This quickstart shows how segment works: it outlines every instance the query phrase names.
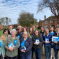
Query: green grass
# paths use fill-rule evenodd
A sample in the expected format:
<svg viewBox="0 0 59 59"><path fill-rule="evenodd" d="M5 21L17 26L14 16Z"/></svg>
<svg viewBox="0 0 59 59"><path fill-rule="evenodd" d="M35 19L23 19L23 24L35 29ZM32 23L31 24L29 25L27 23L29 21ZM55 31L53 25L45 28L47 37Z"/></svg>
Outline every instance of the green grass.
<svg viewBox="0 0 59 59"><path fill-rule="evenodd" d="M0 36L3 35L3 31L4 30L0 31Z"/></svg>
<svg viewBox="0 0 59 59"><path fill-rule="evenodd" d="M41 31L41 30L36 28L36 30Z"/></svg>

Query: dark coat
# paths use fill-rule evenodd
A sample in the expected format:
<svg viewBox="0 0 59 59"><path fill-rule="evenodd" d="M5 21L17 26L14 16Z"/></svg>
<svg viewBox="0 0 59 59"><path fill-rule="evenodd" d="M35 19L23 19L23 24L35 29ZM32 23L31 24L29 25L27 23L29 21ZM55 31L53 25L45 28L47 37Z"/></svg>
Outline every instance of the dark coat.
<svg viewBox="0 0 59 59"><path fill-rule="evenodd" d="M32 37L33 44L33 48L36 49L41 49L42 48L43 40L41 36L39 36L37 37L36 35ZM34 45L36 39L39 39L40 43L38 45Z"/></svg>
<svg viewBox="0 0 59 59"><path fill-rule="evenodd" d="M59 49L59 42L58 40L58 44L55 44L54 42L54 47L55 49ZM57 36L57 33L56 33L52 36Z"/></svg>
<svg viewBox="0 0 59 59"><path fill-rule="evenodd" d="M25 42L26 51L25 49L25 51L26 53L24 54L28 55L32 53L32 44L33 46L31 38L28 37L26 41ZM23 36L20 40L20 45L23 41ZM23 48L19 47L19 51L20 50Z"/></svg>

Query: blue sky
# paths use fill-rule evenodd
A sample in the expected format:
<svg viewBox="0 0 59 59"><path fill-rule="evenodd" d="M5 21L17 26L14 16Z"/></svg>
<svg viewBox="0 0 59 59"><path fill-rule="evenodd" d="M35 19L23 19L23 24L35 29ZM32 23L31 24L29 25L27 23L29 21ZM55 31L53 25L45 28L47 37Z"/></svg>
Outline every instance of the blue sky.
<svg viewBox="0 0 59 59"><path fill-rule="evenodd" d="M7 17L11 18L11 23L9 24L17 24L17 19L19 18L19 14L23 11L30 12L28 13L33 13L34 14L34 18L38 19L36 20L39 21L39 19L44 20L44 15L46 15L46 19L47 18L52 15L51 10L50 12L49 8L46 8L42 11L38 13L37 14L38 6L38 2L42 2L39 0L0 0L0 18L3 17Z"/></svg>

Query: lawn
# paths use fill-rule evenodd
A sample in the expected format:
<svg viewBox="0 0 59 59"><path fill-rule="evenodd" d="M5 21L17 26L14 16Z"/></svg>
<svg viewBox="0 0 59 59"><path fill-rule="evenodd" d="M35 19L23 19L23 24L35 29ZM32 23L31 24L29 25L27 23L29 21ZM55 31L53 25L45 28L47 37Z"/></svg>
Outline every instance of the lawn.
<svg viewBox="0 0 59 59"><path fill-rule="evenodd" d="M3 35L3 31L4 30L0 31L0 36ZM36 28L36 30L40 31L41 30Z"/></svg>
<svg viewBox="0 0 59 59"><path fill-rule="evenodd" d="M0 36L3 35L3 31L4 30L0 31Z"/></svg>

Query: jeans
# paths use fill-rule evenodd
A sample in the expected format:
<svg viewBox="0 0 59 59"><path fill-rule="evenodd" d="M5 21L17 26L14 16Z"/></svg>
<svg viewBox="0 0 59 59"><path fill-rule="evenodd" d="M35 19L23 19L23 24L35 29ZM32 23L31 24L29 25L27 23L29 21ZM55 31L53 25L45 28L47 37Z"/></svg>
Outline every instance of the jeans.
<svg viewBox="0 0 59 59"><path fill-rule="evenodd" d="M58 59L58 53L59 49L54 48L55 55L55 59Z"/></svg>
<svg viewBox="0 0 59 59"><path fill-rule="evenodd" d="M13 57L8 57L7 55L6 59L17 59L17 56Z"/></svg>
<svg viewBox="0 0 59 59"><path fill-rule="evenodd" d="M51 45L45 45L45 49L46 55L46 59L51 59ZM49 53L49 57L48 55Z"/></svg>
<svg viewBox="0 0 59 59"><path fill-rule="evenodd" d="M25 53L21 52L21 58L24 59L31 59L31 55L33 54L26 55Z"/></svg>
<svg viewBox="0 0 59 59"><path fill-rule="evenodd" d="M35 49L35 51L36 59L41 59L41 50L43 49Z"/></svg>

